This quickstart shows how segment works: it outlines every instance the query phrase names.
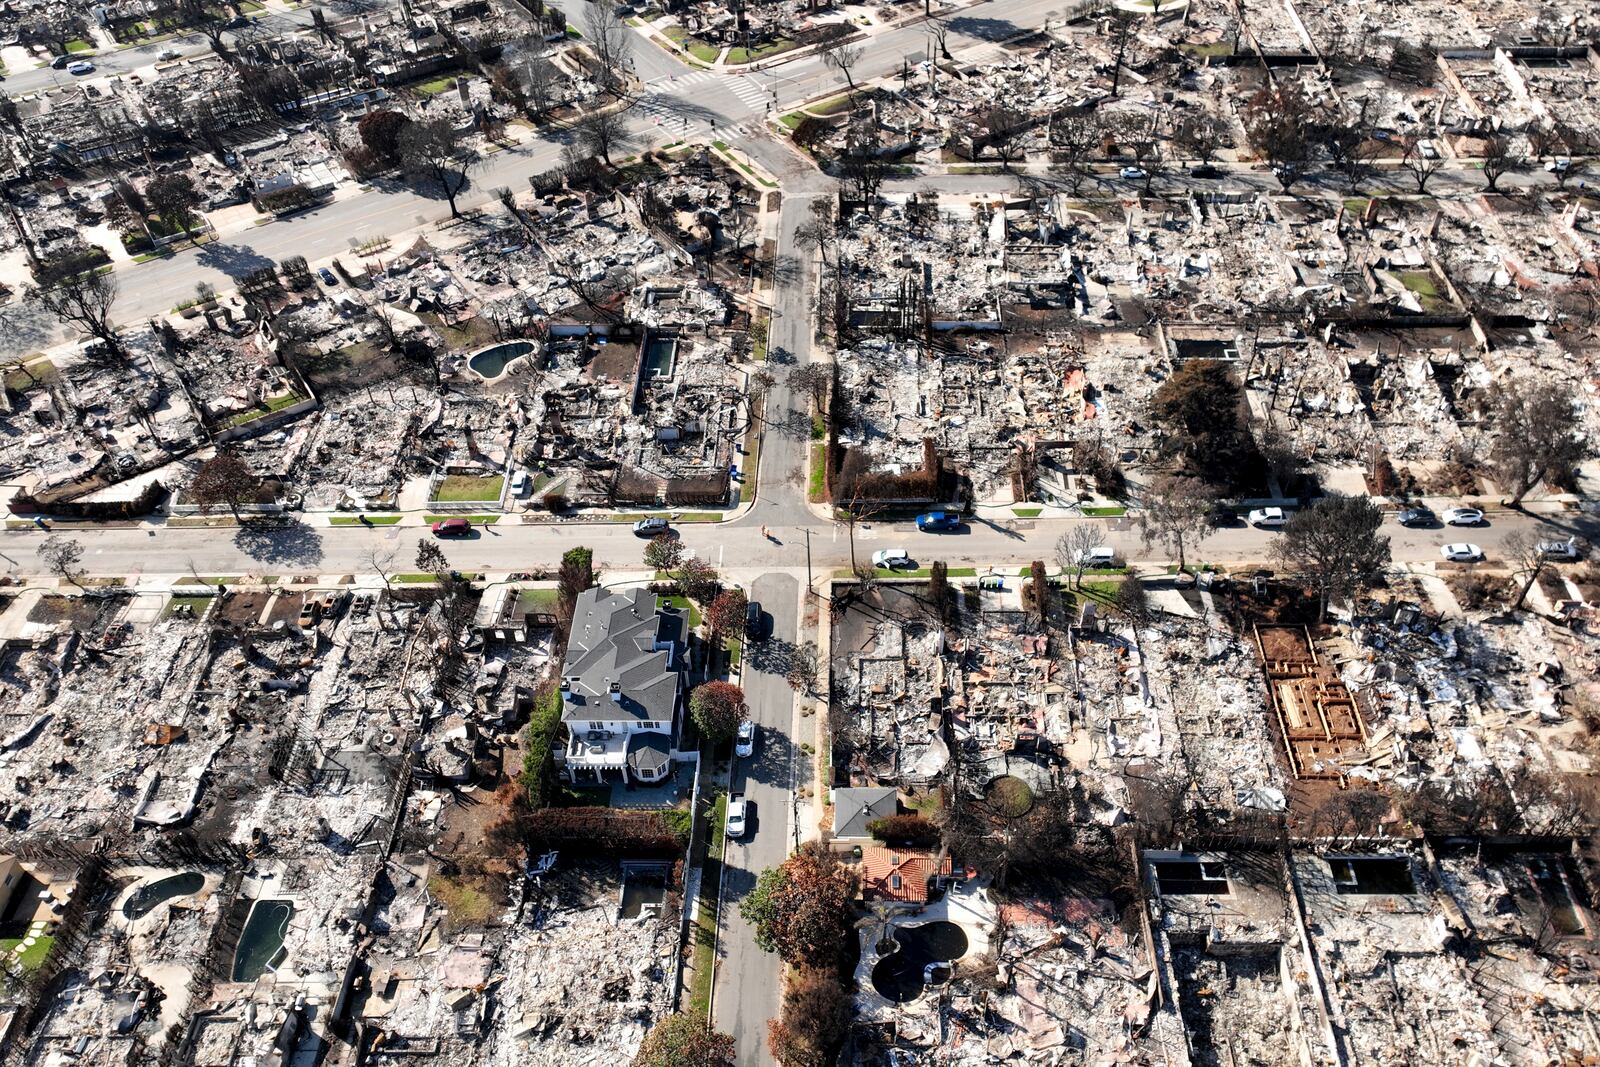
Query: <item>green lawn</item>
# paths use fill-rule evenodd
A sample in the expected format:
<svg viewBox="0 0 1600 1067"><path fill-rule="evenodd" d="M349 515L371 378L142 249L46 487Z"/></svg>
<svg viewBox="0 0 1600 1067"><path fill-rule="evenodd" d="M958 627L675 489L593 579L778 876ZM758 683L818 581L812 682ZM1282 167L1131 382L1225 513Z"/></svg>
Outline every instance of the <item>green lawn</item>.
<svg viewBox="0 0 1600 1067"><path fill-rule="evenodd" d="M412 87L415 91L424 95L438 95L453 90L455 83L456 75L452 74L438 77L417 84Z"/></svg>
<svg viewBox="0 0 1600 1067"><path fill-rule="evenodd" d="M282 395L268 398L257 407L237 414L229 419L224 425L228 427L239 426L266 416L307 398L298 392L291 391Z"/></svg>
<svg viewBox="0 0 1600 1067"><path fill-rule="evenodd" d="M677 518L672 518L672 513L651 513L678 523L701 522L720 522L726 517L720 512L683 512L677 514ZM624 513L612 516L611 521L633 523L650 516L650 514L639 512L637 513Z"/></svg>
<svg viewBox="0 0 1600 1067"><path fill-rule="evenodd" d="M691 39L687 46L689 54L704 63L715 63L721 53L721 47L717 46L695 39Z"/></svg>
<svg viewBox="0 0 1600 1067"><path fill-rule="evenodd" d="M23 951L17 959L24 971L34 971L39 969L44 963L54 942L54 935L37 935L35 943ZM0 956L8 956L13 948L21 943L23 939L0 939Z"/></svg>
<svg viewBox="0 0 1600 1067"><path fill-rule="evenodd" d="M722 865L721 859L726 808L726 796L719 793L709 808L708 818L710 831L693 933L694 963L688 1001L688 1011L700 1017L709 1015L713 973L715 965L714 952L717 923L716 907L719 894Z"/></svg>
<svg viewBox="0 0 1600 1067"><path fill-rule="evenodd" d="M66 43L66 49L67 53L72 54L93 51L95 46L90 42L82 39L74 39Z"/></svg>
<svg viewBox="0 0 1600 1067"><path fill-rule="evenodd" d="M789 38L781 38L777 40L760 45L752 49L737 47L730 50L725 62L731 64L744 64L786 52L797 47L799 43Z"/></svg>
<svg viewBox="0 0 1600 1067"><path fill-rule="evenodd" d="M1095 507L1083 507L1081 511L1083 515L1091 517L1121 517L1127 514L1127 507L1117 506L1097 506Z"/></svg>
<svg viewBox="0 0 1600 1067"><path fill-rule="evenodd" d="M366 515L366 522L362 523L361 518L352 516L334 516L329 519L330 526L355 526L359 525L382 526L388 526L397 524L402 521L403 516L397 515Z"/></svg>
<svg viewBox="0 0 1600 1067"><path fill-rule="evenodd" d="M809 105L803 109L812 115L829 116L849 110L853 107L852 96L848 93L844 93L815 104Z"/></svg>
<svg viewBox="0 0 1600 1067"><path fill-rule="evenodd" d="M236 585L240 580L240 576L212 576L208 577L199 577L194 579L198 584L211 585Z"/></svg>
<svg viewBox="0 0 1600 1067"><path fill-rule="evenodd" d="M552 588L522 589L519 595L519 605L525 612L534 613L554 613L559 601L559 590Z"/></svg>
<svg viewBox="0 0 1600 1067"><path fill-rule="evenodd" d="M424 520L429 524L453 518L464 518L472 525L492 525L498 522L503 516L499 514L444 514L424 514Z"/></svg>
<svg viewBox="0 0 1600 1067"><path fill-rule="evenodd" d="M1432 312L1445 310L1450 307L1448 297L1441 293L1434 276L1430 270L1399 272L1397 277L1418 299L1425 311Z"/></svg>
<svg viewBox="0 0 1600 1067"><path fill-rule="evenodd" d="M389 576L391 582L401 584L428 584L436 581L436 576L431 573L404 573ZM463 580L472 581L481 576L476 572L460 572Z"/></svg>
<svg viewBox="0 0 1600 1067"><path fill-rule="evenodd" d="M430 500L447 502L499 501L504 485L504 475L481 476L453 474L447 476L435 489Z"/></svg>
<svg viewBox="0 0 1600 1067"><path fill-rule="evenodd" d="M1028 506L1024 507L1013 507L1013 514L1020 518L1037 518L1042 512L1042 507L1036 506Z"/></svg>
<svg viewBox="0 0 1600 1067"><path fill-rule="evenodd" d="M930 568L904 569L879 568L873 568L873 575L880 579L904 579L927 578L931 573ZM977 568L972 567L949 567L946 572L948 578L969 578L978 576ZM853 573L847 570L836 572L836 577L842 580L849 580L854 577Z"/></svg>
<svg viewBox="0 0 1600 1067"><path fill-rule="evenodd" d="M164 619L173 615L182 608L187 607L197 617L203 615L213 600L212 596L173 596L164 608L161 617Z"/></svg>
<svg viewBox="0 0 1600 1067"><path fill-rule="evenodd" d="M811 459L808 476L808 501L815 503L825 502L826 497L826 442L815 442L811 449Z"/></svg>
<svg viewBox="0 0 1600 1067"><path fill-rule="evenodd" d="M428 892L446 908L450 925L457 929L485 924L494 912L493 900L484 892L466 881L435 875L428 878Z"/></svg>
<svg viewBox="0 0 1600 1067"><path fill-rule="evenodd" d="M7 371L4 378L4 387L14 392L23 393L35 388L45 387L58 378L60 374L50 360L38 360Z"/></svg>
<svg viewBox="0 0 1600 1067"><path fill-rule="evenodd" d="M779 121L782 125L791 130L796 129L804 117L800 112L791 112L780 117Z"/></svg>
<svg viewBox="0 0 1600 1067"><path fill-rule="evenodd" d="M688 613L691 629L696 629L700 625L701 615L699 609L685 596L664 596L657 598L657 606L670 605L677 609Z"/></svg>
<svg viewBox="0 0 1600 1067"><path fill-rule="evenodd" d="M752 431L745 436L746 456L740 472L742 479L739 484L739 503L748 503L754 496L758 480L761 440L759 434Z"/></svg>

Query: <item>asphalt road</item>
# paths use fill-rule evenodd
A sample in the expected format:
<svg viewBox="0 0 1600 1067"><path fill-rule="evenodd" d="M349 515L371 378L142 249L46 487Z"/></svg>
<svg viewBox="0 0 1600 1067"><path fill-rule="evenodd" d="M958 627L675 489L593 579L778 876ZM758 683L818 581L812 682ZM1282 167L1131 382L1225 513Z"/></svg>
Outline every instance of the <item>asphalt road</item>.
<svg viewBox="0 0 1600 1067"><path fill-rule="evenodd" d="M752 758L734 762L730 791L743 794L752 803L753 821L744 838L726 843L719 942L723 958L716 977L714 1008L716 1028L735 1037L740 1065L770 1064L765 1021L778 1015L781 969L778 958L756 947L752 928L738 913L739 904L753 888L761 871L781 863L795 843L793 800L797 778L805 775L805 758L799 746L806 739L795 734L795 697L783 678L788 653L797 641L803 584L790 575L768 573L754 581L750 594L771 618L770 633L765 641L746 645L743 684L752 719L758 724L757 746Z"/></svg>
<svg viewBox="0 0 1600 1067"><path fill-rule="evenodd" d="M384 571L412 572L416 541L429 535L423 526L315 527L297 522L281 530L81 526L60 522L56 531L83 544L82 572L90 576L276 575L375 574L373 554L396 553ZM625 523L482 526L471 537L440 542L453 568L500 573L555 566L564 550L580 543L594 548L596 562L613 571L640 569L643 544ZM735 578L744 579L773 571L804 575L807 561L805 531L810 529L812 566L817 575L849 567L849 540L843 527L812 516L807 525L769 524L772 538L762 538L759 519L753 515L726 523L682 526L683 543ZM864 555L884 547L906 548L921 566L940 559L953 566L1021 566L1037 558L1053 562L1055 540L1075 520L1012 519L968 521L959 531L945 534L920 534L911 523L864 523L857 525L858 551ZM1490 566L1506 564L1499 547L1513 530L1533 526L1544 536L1600 541L1600 520L1587 515L1538 516L1501 511L1479 528L1404 529L1391 519L1385 527L1397 563L1437 562L1439 545L1466 540L1485 548ZM1217 529L1189 552L1190 560L1236 565L1267 560L1272 534L1240 525ZM48 572L36 551L47 534L33 527L0 531L0 564L12 575L37 576ZM1156 550L1145 550L1130 519L1099 520L1108 543L1134 562L1163 566L1169 561Z"/></svg>

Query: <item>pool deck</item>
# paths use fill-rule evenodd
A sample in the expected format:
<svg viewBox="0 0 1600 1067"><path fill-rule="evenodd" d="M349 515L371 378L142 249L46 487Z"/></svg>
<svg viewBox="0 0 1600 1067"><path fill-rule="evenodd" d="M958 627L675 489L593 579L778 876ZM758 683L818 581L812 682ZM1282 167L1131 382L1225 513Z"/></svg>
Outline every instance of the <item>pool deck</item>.
<svg viewBox="0 0 1600 1067"><path fill-rule="evenodd" d="M959 925L968 937L968 949L961 959L987 953L990 935L998 910L989 895L986 878L957 884L939 900L916 912L902 912L891 920L891 926L915 926L937 921L947 921ZM862 940L861 958L855 973L857 991L855 1000L859 1019L886 1020L898 1013L918 1014L932 1010L936 1002L925 996L898 1004L880 995L871 984L871 973L878 960L869 942L877 937L877 928L874 922L857 933Z"/></svg>

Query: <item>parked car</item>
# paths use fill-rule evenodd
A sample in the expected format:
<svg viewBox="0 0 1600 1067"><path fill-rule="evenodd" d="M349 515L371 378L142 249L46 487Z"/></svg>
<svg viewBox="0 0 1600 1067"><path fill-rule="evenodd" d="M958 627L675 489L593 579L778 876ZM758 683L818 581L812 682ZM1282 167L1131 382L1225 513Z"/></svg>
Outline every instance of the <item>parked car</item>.
<svg viewBox="0 0 1600 1067"><path fill-rule="evenodd" d="M667 519L659 516L654 516L637 521L633 526L633 531L636 536L653 537L667 533L670 529L670 525Z"/></svg>
<svg viewBox="0 0 1600 1067"><path fill-rule="evenodd" d="M1433 525L1438 519L1428 506L1414 505L1401 511L1398 516L1398 520L1401 525L1409 527L1420 527Z"/></svg>
<svg viewBox="0 0 1600 1067"><path fill-rule="evenodd" d="M1544 168L1547 172L1554 173L1563 173L1570 169L1572 160L1568 157L1555 157L1545 163Z"/></svg>
<svg viewBox="0 0 1600 1067"><path fill-rule="evenodd" d="M744 627L746 636L750 641L761 641L765 636L762 611L758 601L749 601L746 606Z"/></svg>
<svg viewBox="0 0 1600 1067"><path fill-rule="evenodd" d="M1204 163L1190 169L1189 173L1191 177L1202 179L1219 179L1225 176L1221 169L1210 163Z"/></svg>
<svg viewBox="0 0 1600 1067"><path fill-rule="evenodd" d="M894 570L899 569L911 569L915 567L915 562L906 550L901 548L887 548L879 550L872 555L872 562L874 567Z"/></svg>
<svg viewBox="0 0 1600 1067"><path fill-rule="evenodd" d="M1475 562L1483 559L1483 552L1479 546L1469 543L1454 543L1441 546L1441 555L1446 561L1455 562Z"/></svg>
<svg viewBox="0 0 1600 1067"><path fill-rule="evenodd" d="M338 279L328 267L318 268L318 276L324 284L330 287L337 285Z"/></svg>
<svg viewBox="0 0 1600 1067"><path fill-rule="evenodd" d="M164 61L173 61L181 58L183 54L175 49L169 48L162 50L158 55L158 59Z"/></svg>
<svg viewBox="0 0 1600 1067"><path fill-rule="evenodd" d="M1125 166L1120 169L1119 174L1121 178L1129 180L1142 180L1149 176L1144 169L1137 166Z"/></svg>
<svg viewBox="0 0 1600 1067"><path fill-rule="evenodd" d="M1284 526L1287 521L1287 517L1282 507L1268 507L1251 510L1248 514L1247 519L1250 525L1265 528L1275 528Z"/></svg>
<svg viewBox="0 0 1600 1067"><path fill-rule="evenodd" d="M59 55L52 59L50 65L52 69L61 70L66 68L71 61L70 55Z"/></svg>
<svg viewBox="0 0 1600 1067"><path fill-rule="evenodd" d="M746 718L740 722L736 735L735 750L736 756L740 758L749 758L753 755L756 737L756 725L753 720Z"/></svg>
<svg viewBox="0 0 1600 1067"><path fill-rule="evenodd" d="M729 796L726 811L725 832L728 837L736 839L741 837L745 834L747 827L748 803L742 793L734 793Z"/></svg>
<svg viewBox="0 0 1600 1067"><path fill-rule="evenodd" d="M455 517L432 523L431 532L437 537L461 537L471 535L471 523L467 518Z"/></svg>
<svg viewBox="0 0 1600 1067"><path fill-rule="evenodd" d="M1484 520L1484 512L1479 509L1468 507L1451 508L1443 514L1444 522L1450 525L1463 526L1473 526L1482 524Z"/></svg>
<svg viewBox="0 0 1600 1067"><path fill-rule="evenodd" d="M1076 558L1078 562L1089 568L1114 566L1116 555L1115 550L1109 546L1097 546L1089 549L1080 550Z"/></svg>
<svg viewBox="0 0 1600 1067"><path fill-rule="evenodd" d="M960 525L962 519L958 513L946 511L936 511L917 515L916 524L919 530L923 532L940 532L957 529Z"/></svg>
<svg viewBox="0 0 1600 1067"><path fill-rule="evenodd" d="M530 483L527 471L517 470L511 474L509 489L512 496L518 498L526 495Z"/></svg>
<svg viewBox="0 0 1600 1067"><path fill-rule="evenodd" d="M1573 561L1579 559L1582 553L1579 549L1575 538L1570 537L1567 539L1542 541L1537 544L1536 549L1542 558L1554 560Z"/></svg>
<svg viewBox="0 0 1600 1067"><path fill-rule="evenodd" d="M68 65L67 69L70 74L82 76L94 72L95 68L93 62L83 61L77 61Z"/></svg>

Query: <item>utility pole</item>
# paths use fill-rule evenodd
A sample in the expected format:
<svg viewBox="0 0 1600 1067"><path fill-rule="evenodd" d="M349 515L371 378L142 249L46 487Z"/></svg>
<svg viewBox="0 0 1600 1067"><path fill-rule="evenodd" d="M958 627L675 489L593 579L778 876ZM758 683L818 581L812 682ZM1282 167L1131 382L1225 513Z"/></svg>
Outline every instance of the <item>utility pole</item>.
<svg viewBox="0 0 1600 1067"><path fill-rule="evenodd" d="M810 535L810 531L809 526L803 528L806 543L807 593L808 598L815 595L813 586L811 552Z"/></svg>

